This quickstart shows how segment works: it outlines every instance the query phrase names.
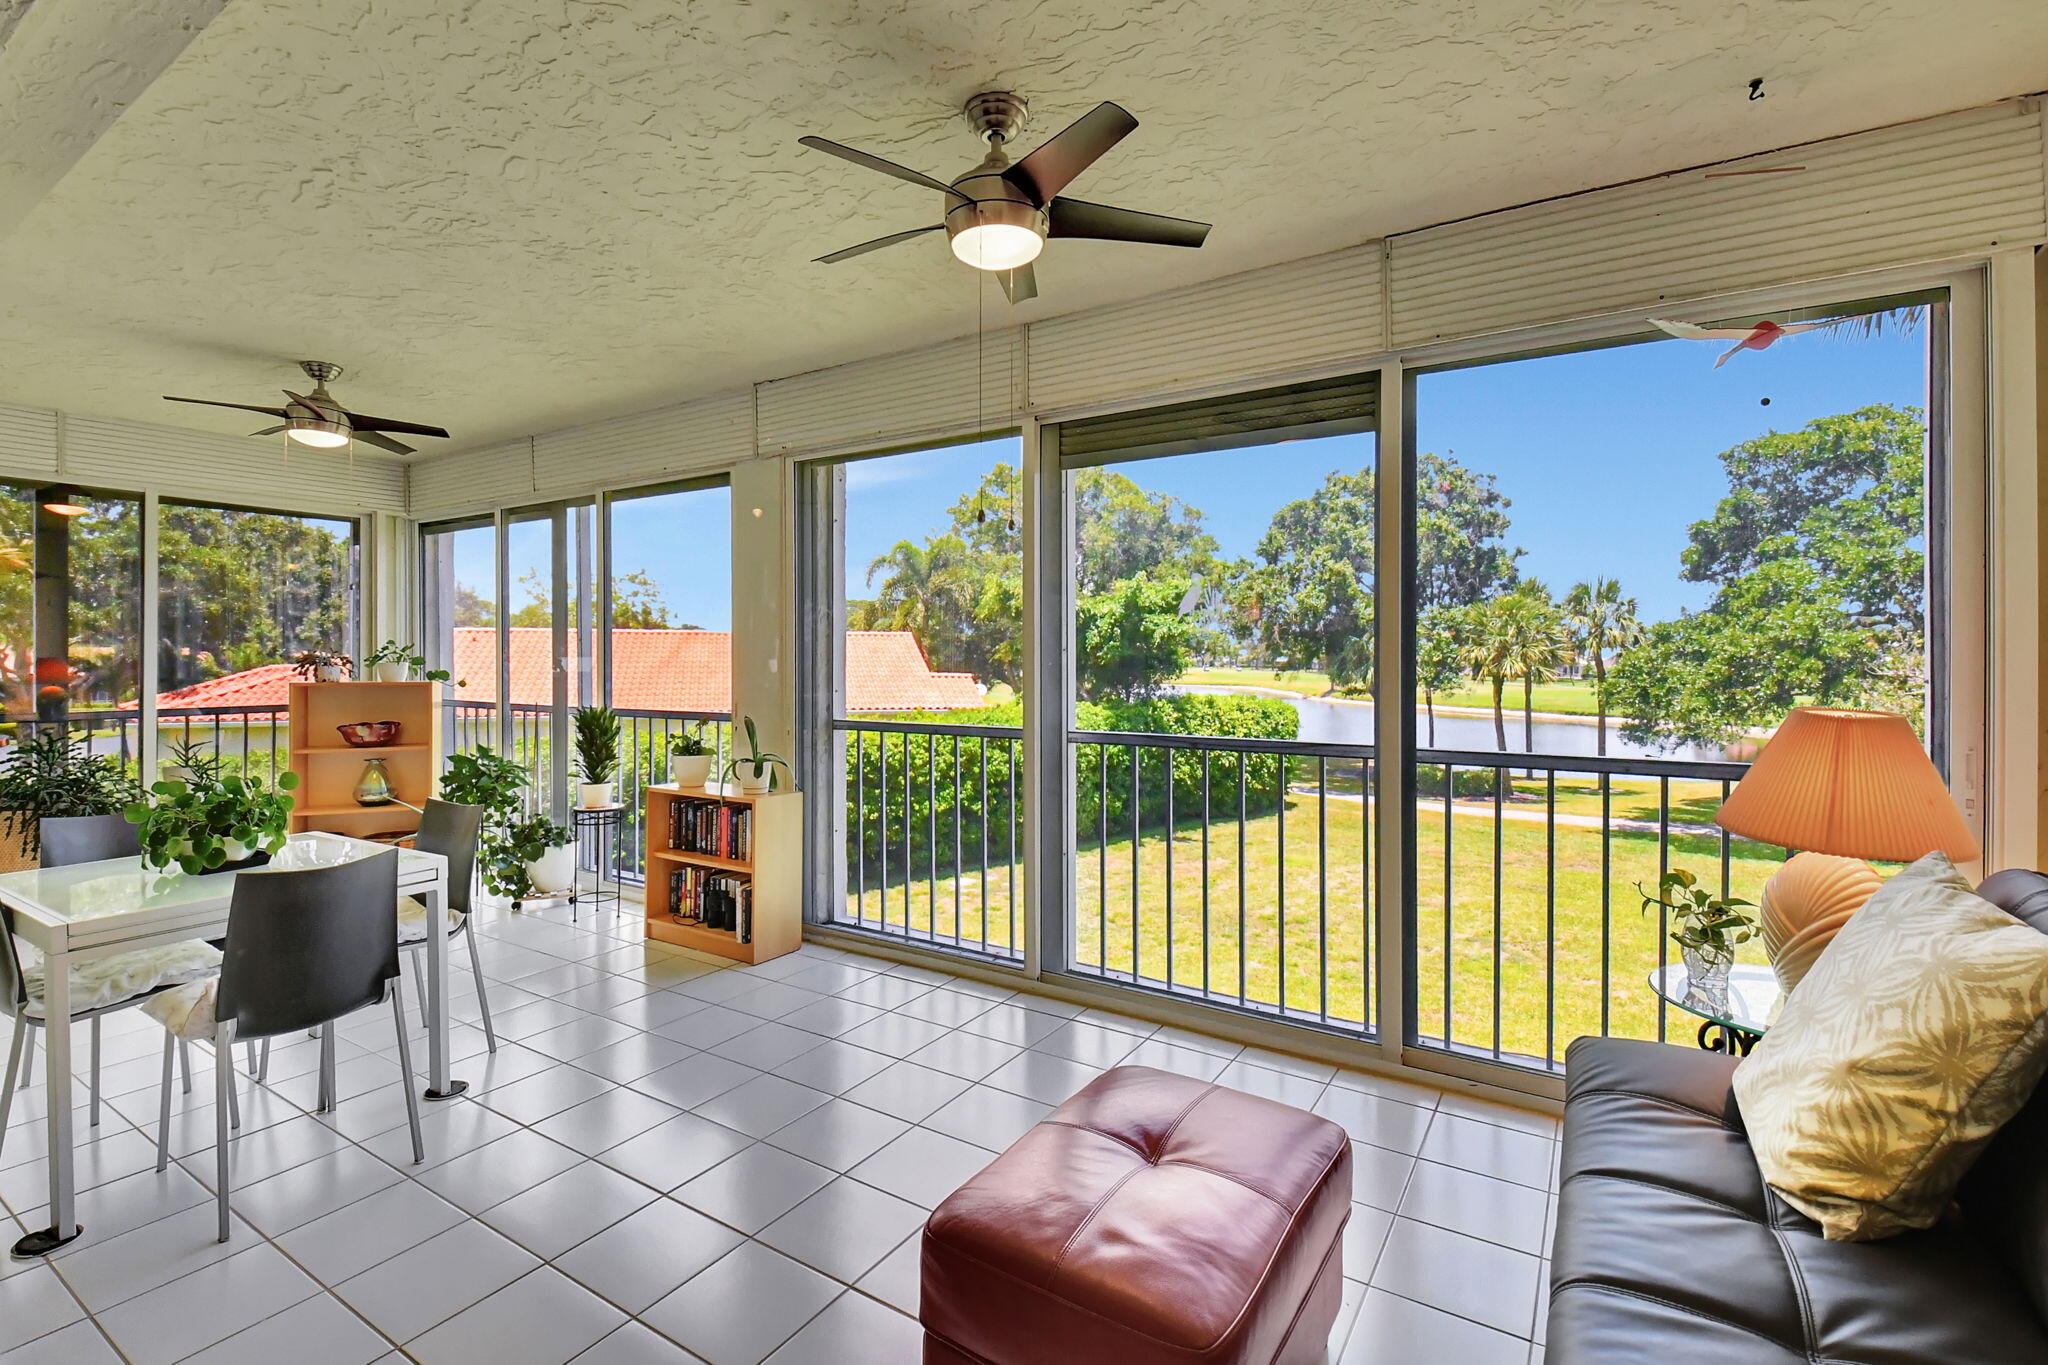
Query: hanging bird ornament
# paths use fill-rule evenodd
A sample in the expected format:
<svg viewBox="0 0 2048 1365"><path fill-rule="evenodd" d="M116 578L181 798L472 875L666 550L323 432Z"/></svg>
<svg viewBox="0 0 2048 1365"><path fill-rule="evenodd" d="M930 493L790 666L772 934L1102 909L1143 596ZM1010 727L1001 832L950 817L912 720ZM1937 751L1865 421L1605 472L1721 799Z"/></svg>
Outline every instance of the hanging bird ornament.
<svg viewBox="0 0 2048 1365"><path fill-rule="evenodd" d="M1650 318L1649 323L1674 337L1695 340L1733 340L1736 344L1719 356L1715 363L1715 369L1720 367L1742 350L1762 351L1787 336L1836 325L1839 320L1779 324L1767 319L1748 327L1705 327L1678 321Z"/></svg>

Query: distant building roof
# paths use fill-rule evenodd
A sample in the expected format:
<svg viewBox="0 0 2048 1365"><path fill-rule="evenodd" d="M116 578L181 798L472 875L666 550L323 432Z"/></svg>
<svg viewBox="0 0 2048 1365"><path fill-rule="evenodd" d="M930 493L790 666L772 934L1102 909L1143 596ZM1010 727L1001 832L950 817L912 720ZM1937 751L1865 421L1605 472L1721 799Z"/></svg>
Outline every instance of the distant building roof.
<svg viewBox="0 0 2048 1365"><path fill-rule="evenodd" d="M731 635L726 632L662 629L619 629L612 634L613 706L623 710L729 712L731 708ZM917 639L909 632L848 632L846 639L847 704L850 712L941 711L981 706L982 691L972 673L932 671ZM293 674L290 664L270 664L159 694L160 709L283 706ZM511 699L515 704L547 705L552 701L551 632L543 628L510 629ZM452 674L464 683L455 693L463 701L497 701L496 631L485 626L455 629Z"/></svg>

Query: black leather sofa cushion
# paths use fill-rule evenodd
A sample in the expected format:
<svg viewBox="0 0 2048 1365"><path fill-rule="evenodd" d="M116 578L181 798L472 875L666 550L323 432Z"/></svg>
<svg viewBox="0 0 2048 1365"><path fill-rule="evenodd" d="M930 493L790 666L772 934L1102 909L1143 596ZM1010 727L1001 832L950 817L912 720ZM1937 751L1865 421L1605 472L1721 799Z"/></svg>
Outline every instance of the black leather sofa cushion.
<svg viewBox="0 0 2048 1365"><path fill-rule="evenodd" d="M1705 1362L1721 1365L1820 1365L2041 1365L2048 1360L2048 1333L2016 1276L1978 1226L1957 1212L1933 1228L1876 1242L1834 1243L1765 1187L1750 1153L1728 1083L1737 1062L1722 1055L1645 1042L1583 1037L1568 1049L1563 1161L1548 1333L1550 1365Z"/></svg>

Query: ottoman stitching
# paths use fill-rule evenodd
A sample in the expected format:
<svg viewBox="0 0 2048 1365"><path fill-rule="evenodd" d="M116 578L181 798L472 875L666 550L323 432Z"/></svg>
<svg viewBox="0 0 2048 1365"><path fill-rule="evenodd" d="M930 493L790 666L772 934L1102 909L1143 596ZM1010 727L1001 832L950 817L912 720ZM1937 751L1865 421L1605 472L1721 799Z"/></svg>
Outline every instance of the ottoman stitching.
<svg viewBox="0 0 2048 1365"><path fill-rule="evenodd" d="M1064 1243L1047 1276L1048 1287L1056 1280L1066 1256L1083 1234L1116 1194L1145 1167L1134 1167L1119 1179L1097 1199Z"/></svg>
<svg viewBox="0 0 2048 1365"><path fill-rule="evenodd" d="M1179 1165L1202 1171L1228 1183L1234 1184L1267 1200L1290 1216L1297 1211L1278 1196L1234 1174L1222 1171L1182 1157L1171 1157L1158 1164Z"/></svg>

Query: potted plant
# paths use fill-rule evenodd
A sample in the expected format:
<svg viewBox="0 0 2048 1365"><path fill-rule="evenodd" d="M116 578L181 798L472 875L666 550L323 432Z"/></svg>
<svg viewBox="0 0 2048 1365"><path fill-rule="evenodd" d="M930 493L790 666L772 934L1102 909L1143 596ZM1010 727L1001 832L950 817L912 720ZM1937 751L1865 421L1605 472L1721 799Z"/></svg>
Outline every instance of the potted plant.
<svg viewBox="0 0 2048 1365"><path fill-rule="evenodd" d="M528 778L520 764L483 745L473 751L450 755L440 785L440 796L449 802L480 806L484 811L479 843L479 866L485 887L494 894L517 897L525 892L526 882L521 862L509 850L507 830L521 815Z"/></svg>
<svg viewBox="0 0 2048 1365"><path fill-rule="evenodd" d="M575 871L573 836L568 828L544 816L536 815L510 825L505 831L508 856L518 864L524 883L514 894L515 898L530 895L553 895L572 890Z"/></svg>
<svg viewBox="0 0 2048 1365"><path fill-rule="evenodd" d="M684 732L671 736L668 742L671 781L679 788L703 788L709 779L713 755L711 748L704 736L704 725L700 722L691 725Z"/></svg>
<svg viewBox="0 0 2048 1365"><path fill-rule="evenodd" d="M293 658L293 673L305 681L327 683L343 681L353 670L353 662L347 655L316 649L301 652Z"/></svg>
<svg viewBox="0 0 2048 1365"><path fill-rule="evenodd" d="M216 759L190 781L161 780L152 785L148 797L125 806L127 820L138 825L145 863L162 871L175 867L192 876L264 864L285 843L293 800L289 792L299 784L296 772L279 773L274 788L255 776L222 772Z"/></svg>
<svg viewBox="0 0 2048 1365"><path fill-rule="evenodd" d="M620 727L616 714L606 706L585 706L574 712L577 760L581 780L578 791L578 805L585 810L615 805L613 778L618 770Z"/></svg>
<svg viewBox="0 0 2048 1365"><path fill-rule="evenodd" d="M40 852L40 822L42 818L118 814L140 795L136 784L113 758L92 755L88 736L70 733L60 725L37 726L0 763L0 830L5 836L4 853L14 855L16 866L34 866Z"/></svg>
<svg viewBox="0 0 2048 1365"><path fill-rule="evenodd" d="M749 752L743 756L737 755L726 764L722 776L723 780L736 782L743 794L758 795L772 790L774 783L774 767L779 766L787 771L789 765L783 757L760 750L755 722L750 716L743 718L743 729Z"/></svg>
<svg viewBox="0 0 2048 1365"><path fill-rule="evenodd" d="M1654 906L1670 913L1669 937L1679 945L1691 989L1704 996L1725 995L1738 945L1754 937L1759 924L1748 911L1752 903L1739 898L1715 896L1697 886L1698 878L1688 870L1673 868L1661 876L1658 894L1653 896L1637 883L1644 913Z"/></svg>
<svg viewBox="0 0 2048 1365"><path fill-rule="evenodd" d="M413 644L387 640L364 658L364 669L375 682L398 682L410 680L416 672L423 680L448 682L452 675L446 670L427 670L425 658Z"/></svg>
<svg viewBox="0 0 2048 1365"><path fill-rule="evenodd" d="M189 782L202 773L217 772L221 762L217 756L209 753L202 742L191 740L170 742L168 760L159 764L159 778Z"/></svg>

